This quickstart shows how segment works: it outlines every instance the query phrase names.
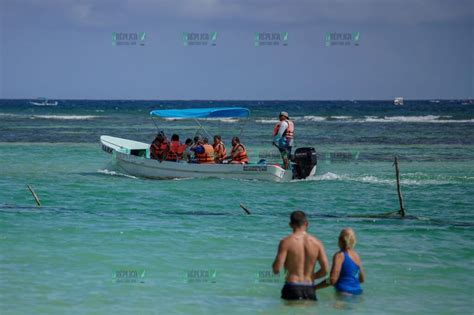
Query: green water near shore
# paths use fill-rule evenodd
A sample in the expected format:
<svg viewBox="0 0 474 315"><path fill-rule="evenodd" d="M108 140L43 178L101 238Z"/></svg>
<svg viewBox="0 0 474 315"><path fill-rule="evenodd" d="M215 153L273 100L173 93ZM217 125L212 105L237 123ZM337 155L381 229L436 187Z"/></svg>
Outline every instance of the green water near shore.
<svg viewBox="0 0 474 315"><path fill-rule="evenodd" d="M363 314L394 313L470 313L473 305L474 280L473 223L474 169L469 161L445 162L439 161L402 161L402 187L409 213L424 220L391 220L347 217L347 215L380 213L398 209L392 161L321 161L315 179L287 184L215 179L198 179L155 181L124 176L107 168L110 156L100 151L97 144L43 144L33 147L23 143L2 143L0 147L1 157L0 176L0 307L3 314L36 313L111 313L201 314L216 313L302 314L351 312ZM337 250L336 238L341 228L351 225L358 234L358 250L366 267L367 281L363 286L365 292L361 300L343 301L337 299L331 288L318 292L319 302L307 305L287 305L278 298L282 280L268 276L279 239L289 232L288 215L293 209L303 209L310 217L310 231L323 241L330 256ZM33 184L44 206L37 209L25 183ZM362 151L383 152L383 146L365 146ZM240 202L250 208L253 214L247 217L239 207ZM472 148L461 147L462 154L472 154ZM326 146L327 150L338 151L338 147Z"/></svg>

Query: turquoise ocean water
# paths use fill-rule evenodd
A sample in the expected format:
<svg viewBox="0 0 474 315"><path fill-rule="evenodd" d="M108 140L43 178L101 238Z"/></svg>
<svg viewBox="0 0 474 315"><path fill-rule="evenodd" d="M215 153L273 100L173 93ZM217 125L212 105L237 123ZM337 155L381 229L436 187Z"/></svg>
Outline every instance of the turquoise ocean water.
<svg viewBox="0 0 474 315"><path fill-rule="evenodd" d="M31 107L27 100L2 100L0 104L0 310L2 314L114 313L119 314L319 314L346 313L369 314L471 314L474 306L474 106L467 101L406 101L405 106L398 107L387 101L353 102L211 102L201 101L171 102L131 101L60 101L56 108ZM266 182L212 179L146 180L124 174L109 161L111 156L101 151L98 141L100 134L150 142L157 129L147 114L151 109L202 107L208 106L245 106L252 110L249 121L220 120L204 122L210 134L221 133L228 144L231 135L239 135L251 152L252 160L264 158L271 162L279 162L278 154L271 146L271 133L278 111L285 110L296 120L296 146L314 146L318 152L318 169L315 178L283 184ZM282 280L269 274L279 240L289 232L288 215L295 209L302 209L310 216L310 231L324 242L329 258L336 250L339 230L347 226L354 228L358 236L357 248L368 274L361 299L340 300L330 289L318 291L319 302L289 305L279 299ZM400 156L402 189L408 214L419 218L404 220L348 217L352 215L377 214L398 209L393 162L393 155ZM194 136L195 128L192 122L165 121L158 124L169 134L176 131L182 138ZM37 208L26 184L34 187L44 205ZM239 206L244 203L253 213L246 216Z"/></svg>

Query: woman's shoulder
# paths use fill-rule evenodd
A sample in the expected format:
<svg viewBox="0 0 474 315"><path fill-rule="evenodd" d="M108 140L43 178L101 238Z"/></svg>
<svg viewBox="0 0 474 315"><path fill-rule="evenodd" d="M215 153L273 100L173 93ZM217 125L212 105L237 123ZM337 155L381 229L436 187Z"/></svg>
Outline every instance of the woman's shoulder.
<svg viewBox="0 0 474 315"><path fill-rule="evenodd" d="M343 260L344 258L344 253L343 251L339 251L335 253L333 257L334 260Z"/></svg>
<svg viewBox="0 0 474 315"><path fill-rule="evenodd" d="M355 250L351 250L350 255L352 259L356 264L361 265L361 260L359 255Z"/></svg>

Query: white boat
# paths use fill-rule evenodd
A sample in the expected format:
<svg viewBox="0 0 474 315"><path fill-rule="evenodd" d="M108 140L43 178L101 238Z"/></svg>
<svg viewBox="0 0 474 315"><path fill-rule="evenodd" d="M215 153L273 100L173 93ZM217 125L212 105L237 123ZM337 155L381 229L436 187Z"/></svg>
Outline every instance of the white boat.
<svg viewBox="0 0 474 315"><path fill-rule="evenodd" d="M400 106L404 105L404 99L401 97L396 97L394 100L394 105L398 105Z"/></svg>
<svg viewBox="0 0 474 315"><path fill-rule="evenodd" d="M56 101L49 101L45 98L38 98L38 100L36 101L31 101L30 104L37 106L57 106L58 104L58 102Z"/></svg>
<svg viewBox="0 0 474 315"><path fill-rule="evenodd" d="M303 179L314 175L317 167L316 153L314 148L300 148L296 149L290 169L286 170L279 165L263 163L233 164L207 164L189 163L185 161L161 161L150 158L150 144L106 135L99 137L104 151L111 154L114 164L128 174L139 177L155 179L188 178L198 178L209 177L230 179L263 180L281 182L286 182L295 179ZM240 118L242 114L249 114L248 108L208 108L206 109L172 110L162 110L152 111L151 115L165 118L184 119L217 118Z"/></svg>

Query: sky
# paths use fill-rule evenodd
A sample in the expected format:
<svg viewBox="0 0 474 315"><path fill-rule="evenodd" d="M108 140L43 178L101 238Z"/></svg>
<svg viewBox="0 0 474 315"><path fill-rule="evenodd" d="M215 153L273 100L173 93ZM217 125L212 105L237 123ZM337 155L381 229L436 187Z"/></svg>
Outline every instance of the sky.
<svg viewBox="0 0 474 315"><path fill-rule="evenodd" d="M409 99L462 99L474 97L474 53L473 49L474 1L469 0L171 0L0 0L0 98L101 99L199 100L353 100L392 99L399 96ZM188 34L187 41L182 33Z"/></svg>

